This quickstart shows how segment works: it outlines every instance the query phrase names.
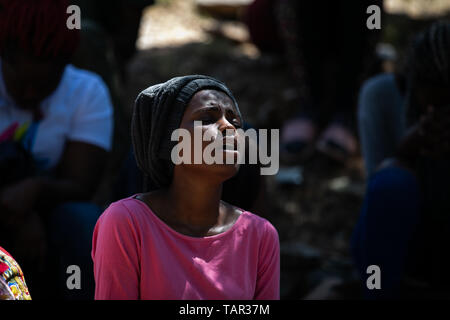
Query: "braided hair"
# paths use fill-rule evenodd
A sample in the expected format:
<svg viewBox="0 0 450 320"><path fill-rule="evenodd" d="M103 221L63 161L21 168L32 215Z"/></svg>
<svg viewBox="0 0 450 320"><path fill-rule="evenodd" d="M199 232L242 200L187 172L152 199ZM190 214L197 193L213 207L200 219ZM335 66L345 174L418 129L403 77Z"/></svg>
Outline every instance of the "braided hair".
<svg viewBox="0 0 450 320"><path fill-rule="evenodd" d="M79 30L75 29L69 30L66 25L68 15L66 11L69 4L67 0L0 0L0 56L3 58L8 55L11 49L20 49L36 57L45 59L62 58L68 60L74 52L78 45L79 41Z"/></svg>
<svg viewBox="0 0 450 320"><path fill-rule="evenodd" d="M420 88L449 88L450 84L450 22L439 21L434 23L427 29L418 35L415 39L410 49L407 60L406 76L407 119L409 124L415 123L419 118L423 111L414 95Z"/></svg>
<svg viewBox="0 0 450 320"><path fill-rule="evenodd" d="M414 263L410 264L406 272L412 276L427 282L438 297L442 294L447 295L450 282L444 275L450 266L450 258L447 253L450 241L450 202L448 196L449 190L448 183L450 176L449 160L444 157L440 159L431 159L427 157L417 157L414 169L422 190L421 203L421 220L412 243L414 249L410 253L409 260ZM416 123L425 111L417 98L417 92L425 89L425 100L434 98L428 93L435 89L450 91L450 22L439 21L434 23L426 30L418 35L412 45L408 56L406 74L406 115L409 125Z"/></svg>

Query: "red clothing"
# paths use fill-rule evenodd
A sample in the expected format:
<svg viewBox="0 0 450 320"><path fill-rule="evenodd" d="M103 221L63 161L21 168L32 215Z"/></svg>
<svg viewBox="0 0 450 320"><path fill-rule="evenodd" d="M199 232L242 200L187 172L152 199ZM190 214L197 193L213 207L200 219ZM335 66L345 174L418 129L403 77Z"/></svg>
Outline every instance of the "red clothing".
<svg viewBox="0 0 450 320"><path fill-rule="evenodd" d="M101 216L94 230L92 255L96 285L95 299L206 299L210 300L227 299L279 299L279 288L280 266L278 232L268 221L249 212L243 212L232 227L226 231L217 235L198 238L181 234L172 229L154 214L147 205L139 200L130 197L111 204Z"/></svg>
<svg viewBox="0 0 450 320"><path fill-rule="evenodd" d="M22 272L21 268L11 255L4 249L0 246L0 300L32 300Z"/></svg>

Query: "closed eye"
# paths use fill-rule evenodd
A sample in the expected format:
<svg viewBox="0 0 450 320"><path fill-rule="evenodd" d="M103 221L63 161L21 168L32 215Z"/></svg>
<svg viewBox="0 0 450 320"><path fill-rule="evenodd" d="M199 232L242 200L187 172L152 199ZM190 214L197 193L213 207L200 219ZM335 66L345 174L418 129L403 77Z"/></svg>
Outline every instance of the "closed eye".
<svg viewBox="0 0 450 320"><path fill-rule="evenodd" d="M216 121L215 119L211 118L202 118L196 121L201 121L202 123L207 124L215 123Z"/></svg>

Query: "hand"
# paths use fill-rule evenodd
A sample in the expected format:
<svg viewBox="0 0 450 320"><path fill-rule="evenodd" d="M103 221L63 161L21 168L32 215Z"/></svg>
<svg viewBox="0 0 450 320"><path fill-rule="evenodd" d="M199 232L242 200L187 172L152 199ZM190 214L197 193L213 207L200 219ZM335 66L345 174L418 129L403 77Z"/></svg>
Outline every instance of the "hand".
<svg viewBox="0 0 450 320"><path fill-rule="evenodd" d="M4 188L0 195L0 205L2 209L4 222L7 223L17 225L21 224L30 213L35 205L38 198L39 186L37 180L32 178L28 178L15 183Z"/></svg>

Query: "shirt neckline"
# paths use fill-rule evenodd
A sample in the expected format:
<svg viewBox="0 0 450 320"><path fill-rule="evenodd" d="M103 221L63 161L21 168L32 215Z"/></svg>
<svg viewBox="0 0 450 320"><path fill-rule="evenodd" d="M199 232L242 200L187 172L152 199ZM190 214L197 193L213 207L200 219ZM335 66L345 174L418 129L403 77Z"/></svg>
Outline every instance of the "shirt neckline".
<svg viewBox="0 0 450 320"><path fill-rule="evenodd" d="M159 224L163 226L163 228L167 230L171 233L181 238L191 241L203 241L216 240L220 238L224 237L233 232L238 226L240 223L242 215L249 213L246 211L241 209L242 211L240 215L229 229L225 231L212 236L196 237L191 236L183 234L177 231L172 228L154 213L152 209L144 202L136 198L139 194L135 194L127 198L136 201L144 208L146 212L149 212L152 217L157 220Z"/></svg>

